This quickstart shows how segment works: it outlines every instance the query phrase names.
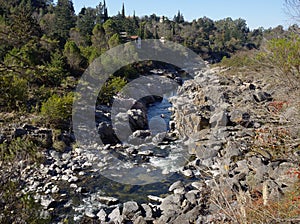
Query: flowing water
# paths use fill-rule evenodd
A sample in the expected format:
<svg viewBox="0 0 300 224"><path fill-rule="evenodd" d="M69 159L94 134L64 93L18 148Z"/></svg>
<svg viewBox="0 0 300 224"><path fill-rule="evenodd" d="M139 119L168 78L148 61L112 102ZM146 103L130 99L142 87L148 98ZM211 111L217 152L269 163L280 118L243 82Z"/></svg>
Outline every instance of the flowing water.
<svg viewBox="0 0 300 224"><path fill-rule="evenodd" d="M146 185L128 185L119 183L111 180L101 175L101 171L90 170L92 171L87 171L83 181L77 183L78 187L82 187L84 191L90 193L76 194L72 190L65 188L65 192L68 192L72 202L72 209L68 208L69 209L62 208L61 212L68 213L72 217L82 218L87 208L93 209L95 207L102 207L107 210L112 209L97 201L97 195L102 196L108 196L118 198L120 203L128 201L135 201L139 203L145 203L149 202L148 195L163 197L168 193L169 186L173 183L179 180L185 183L195 181L196 177L188 178L184 176L179 172L175 172L175 170L171 173L163 180L159 182ZM171 119L172 113L170 109L173 105L167 100L171 97L176 95L176 91L171 93L165 94L162 101L154 103L148 107L148 120L150 123L153 118L158 117L162 118L165 123L166 131L168 131L169 123ZM176 150L181 149L182 146L180 141L170 142L170 145L159 146L151 151L155 153L159 153L159 151L167 153L165 156L169 153L176 155ZM153 165L158 167L167 165L172 166L176 166L176 164L171 164L174 160L176 163L176 159L172 158L169 161L164 158L153 157L149 160ZM172 171L172 167L167 168ZM60 189L64 189L62 185ZM163 164L165 163L171 163L169 164Z"/></svg>

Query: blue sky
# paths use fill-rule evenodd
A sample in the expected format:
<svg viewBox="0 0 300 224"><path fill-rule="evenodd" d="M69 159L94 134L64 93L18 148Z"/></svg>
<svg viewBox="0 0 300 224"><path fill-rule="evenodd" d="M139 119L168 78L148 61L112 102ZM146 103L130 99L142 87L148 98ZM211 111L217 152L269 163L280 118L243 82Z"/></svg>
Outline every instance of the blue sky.
<svg viewBox="0 0 300 224"><path fill-rule="evenodd" d="M176 0L178 1L170 0L113 0L105 0L108 7L109 16L115 15L121 10L123 1L125 3L126 15L133 15L133 11L135 10L137 16L150 15L154 13L159 16L164 15L172 19L179 9L183 14L185 19L189 21L205 16L215 20L224 19L222 18L230 17L234 19L241 18L245 19L250 29L261 27L267 28L271 27L275 27L278 25L282 25L287 28L292 23L288 20L288 16L284 12L284 0L248 0L250 1L240 0ZM88 7L94 7L99 4L100 0L72 0L77 14L83 6Z"/></svg>

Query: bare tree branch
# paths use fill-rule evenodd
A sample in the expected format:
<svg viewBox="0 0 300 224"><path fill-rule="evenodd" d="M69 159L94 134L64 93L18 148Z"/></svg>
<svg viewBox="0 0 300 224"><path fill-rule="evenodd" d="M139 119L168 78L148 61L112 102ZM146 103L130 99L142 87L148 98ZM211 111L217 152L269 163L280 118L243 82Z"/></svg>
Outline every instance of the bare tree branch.
<svg viewBox="0 0 300 224"><path fill-rule="evenodd" d="M291 19L297 23L300 23L300 0L285 0L285 10L286 14L290 16Z"/></svg>

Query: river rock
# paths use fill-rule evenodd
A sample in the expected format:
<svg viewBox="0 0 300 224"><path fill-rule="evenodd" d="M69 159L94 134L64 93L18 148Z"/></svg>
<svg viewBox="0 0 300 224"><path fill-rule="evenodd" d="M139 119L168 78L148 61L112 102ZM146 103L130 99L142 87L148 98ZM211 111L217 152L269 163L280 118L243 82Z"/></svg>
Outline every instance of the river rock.
<svg viewBox="0 0 300 224"><path fill-rule="evenodd" d="M147 224L147 221L141 216L137 217L133 222L133 224Z"/></svg>
<svg viewBox="0 0 300 224"><path fill-rule="evenodd" d="M184 176L189 177L193 177L194 175L192 170L188 169L181 169L180 171ZM181 192L183 191L178 191Z"/></svg>
<svg viewBox="0 0 300 224"><path fill-rule="evenodd" d="M155 196L151 195L149 195L147 196L150 201L157 202L161 202L164 200L160 197Z"/></svg>
<svg viewBox="0 0 300 224"><path fill-rule="evenodd" d="M253 96L256 102L259 102L272 101L273 98L272 97L269 93L263 91L257 90Z"/></svg>
<svg viewBox="0 0 300 224"><path fill-rule="evenodd" d="M229 113L230 121L233 125L235 125L239 124L245 127L249 127L251 122L250 121L250 114L246 112L244 112L240 110L233 110L233 111Z"/></svg>
<svg viewBox="0 0 300 224"><path fill-rule="evenodd" d="M180 208L182 200L182 196L178 194L176 195L170 195L163 199L162 204L161 202L160 208L163 212L163 214L176 214L176 210L177 212Z"/></svg>
<svg viewBox="0 0 300 224"><path fill-rule="evenodd" d="M219 111L213 114L210 119L209 122L211 125L211 127L215 128L225 126L227 126L228 122L228 116L226 111L222 110L220 111Z"/></svg>
<svg viewBox="0 0 300 224"><path fill-rule="evenodd" d="M199 190L192 190L188 192L184 195L187 200L193 205L196 204L198 196L200 192Z"/></svg>
<svg viewBox="0 0 300 224"><path fill-rule="evenodd" d="M119 200L117 198L111 197L100 196L96 199L98 199L98 201L104 204L109 206L118 204L119 202Z"/></svg>
<svg viewBox="0 0 300 224"><path fill-rule="evenodd" d="M45 195L41 196L40 200L42 201L40 202L43 207L47 209L51 207L55 201L50 195Z"/></svg>
<svg viewBox="0 0 300 224"><path fill-rule="evenodd" d="M87 216L89 218L94 218L97 216L93 213L95 212L91 209L87 209L85 212L85 216Z"/></svg>
<svg viewBox="0 0 300 224"><path fill-rule="evenodd" d="M112 144L120 142L115 134L111 124L108 122L100 122L98 126L98 133L99 133L103 143L106 144Z"/></svg>
<svg viewBox="0 0 300 224"><path fill-rule="evenodd" d="M108 215L109 220L117 224L121 224L123 219L122 218L120 211L120 209L121 208L117 207Z"/></svg>
<svg viewBox="0 0 300 224"><path fill-rule="evenodd" d="M151 208L148 204L141 204L142 209L144 213L144 217L146 217L148 219L152 219L153 217L153 212Z"/></svg>
<svg viewBox="0 0 300 224"><path fill-rule="evenodd" d="M58 193L60 189L59 190L58 186L55 185L51 190L52 193L54 194Z"/></svg>
<svg viewBox="0 0 300 224"><path fill-rule="evenodd" d="M196 148L196 154L197 158L205 160L206 159L212 158L217 156L217 155L219 151L219 150L211 148L208 147L204 145L200 145L200 146Z"/></svg>
<svg viewBox="0 0 300 224"><path fill-rule="evenodd" d="M136 202L132 201L128 201L130 202L125 202L123 205L122 216L123 214L124 219L128 219L130 220L134 218L134 217L138 215L139 207L139 206ZM139 213L140 215L140 212Z"/></svg>
<svg viewBox="0 0 300 224"><path fill-rule="evenodd" d="M103 210L105 209L101 209L97 214L98 215L96 215L101 222L105 222L106 220L107 215L105 211Z"/></svg>
<svg viewBox="0 0 300 224"><path fill-rule="evenodd" d="M182 181L178 181L174 183L169 187L169 191L174 191L175 189L184 188L184 183L183 185Z"/></svg>

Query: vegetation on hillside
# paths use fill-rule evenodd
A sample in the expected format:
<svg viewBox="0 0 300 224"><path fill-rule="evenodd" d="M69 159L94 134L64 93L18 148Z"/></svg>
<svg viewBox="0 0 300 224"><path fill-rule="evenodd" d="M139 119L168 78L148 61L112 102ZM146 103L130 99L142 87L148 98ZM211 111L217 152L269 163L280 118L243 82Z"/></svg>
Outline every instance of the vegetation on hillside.
<svg viewBox="0 0 300 224"><path fill-rule="evenodd" d="M123 33L128 37L137 35L143 39L163 39L179 43L191 49L201 56L204 60L231 69L231 75L269 70L280 83L295 92L299 91L300 67L300 29L296 24L286 30L281 26L268 29L261 28L250 30L245 20L241 18L234 20L230 17L217 21L204 17L189 22L185 21L184 16L179 10L172 20L163 16L151 15L140 17L134 16L127 16L124 5L118 15L108 15L108 7L105 1L100 3L94 8L82 8L76 16L72 0L58 0L55 5L52 0L0 0L0 114L12 114L15 119L20 115L27 117L34 115L37 123L45 126L64 131L70 131L72 103L77 81L92 61L108 50L127 41ZM0 209L12 217L4 222L10 223L25 220L28 222L41 223L36 213L36 205L29 195L15 196L9 192L21 193L22 188L14 172L17 167L12 167L10 172L0 181ZM31 163L41 160L44 145L31 139L24 139L18 138L7 142L0 144L0 164L9 166L20 159L24 159ZM139 64L125 66L113 75L99 93L98 103L111 104L113 96L131 80L139 75ZM296 211L299 215L299 185L297 185L293 194L298 200L284 198L278 203L272 203L264 209L259 200L250 205L255 207L247 210L249 219L267 211L270 216L281 204L286 207L280 209L283 215L279 219L292 217ZM299 1L293 0L286 0L287 8L295 22L299 22ZM276 156L282 156L285 146L281 143L271 152ZM272 150L272 145L268 143L258 146ZM6 120L4 115L1 122L5 125L13 119ZM11 213L11 211L21 211L18 215ZM261 218L263 224L270 219ZM299 176L299 169L293 173ZM1 199L5 201L4 206Z"/></svg>

